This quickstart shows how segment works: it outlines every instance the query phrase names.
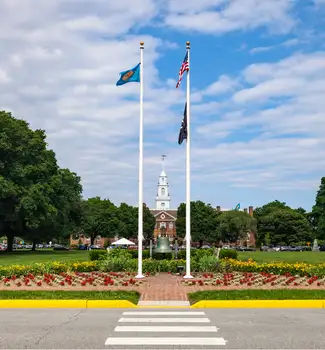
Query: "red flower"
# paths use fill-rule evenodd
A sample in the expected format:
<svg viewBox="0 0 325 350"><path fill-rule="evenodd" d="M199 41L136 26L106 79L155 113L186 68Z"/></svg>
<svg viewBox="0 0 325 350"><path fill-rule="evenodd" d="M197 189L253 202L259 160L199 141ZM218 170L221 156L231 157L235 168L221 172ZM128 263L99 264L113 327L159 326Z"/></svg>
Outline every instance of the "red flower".
<svg viewBox="0 0 325 350"><path fill-rule="evenodd" d="M15 285L19 287L22 285L21 282L19 282Z"/></svg>
<svg viewBox="0 0 325 350"><path fill-rule="evenodd" d="M59 284L62 286L66 285L64 283L64 282L65 281L61 281Z"/></svg>
<svg viewBox="0 0 325 350"><path fill-rule="evenodd" d="M39 280L37 283L38 286L41 286L42 284L41 280L40 282Z"/></svg>

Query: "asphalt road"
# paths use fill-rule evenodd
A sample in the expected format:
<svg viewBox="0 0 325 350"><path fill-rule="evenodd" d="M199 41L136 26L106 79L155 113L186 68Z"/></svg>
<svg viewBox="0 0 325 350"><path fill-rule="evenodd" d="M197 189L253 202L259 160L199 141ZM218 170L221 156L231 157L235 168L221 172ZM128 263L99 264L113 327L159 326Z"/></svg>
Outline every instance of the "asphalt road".
<svg viewBox="0 0 325 350"><path fill-rule="evenodd" d="M0 348L5 349L72 349L199 349L325 349L325 310L319 309L179 309L81 309L1 309L0 314Z"/></svg>

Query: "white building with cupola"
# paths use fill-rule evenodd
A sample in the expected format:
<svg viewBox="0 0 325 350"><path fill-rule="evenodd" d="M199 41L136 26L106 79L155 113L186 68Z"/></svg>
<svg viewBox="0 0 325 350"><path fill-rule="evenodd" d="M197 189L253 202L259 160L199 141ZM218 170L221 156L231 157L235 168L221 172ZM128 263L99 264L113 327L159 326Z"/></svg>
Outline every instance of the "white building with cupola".
<svg viewBox="0 0 325 350"><path fill-rule="evenodd" d="M158 180L157 189L157 194L155 200L155 208L150 210L156 219L156 223L154 232L154 236L157 237L165 233L168 237L172 238L176 236L176 227L177 209L171 209L171 198L169 188L168 177L166 173L165 168L164 161L166 156L162 156L162 169Z"/></svg>

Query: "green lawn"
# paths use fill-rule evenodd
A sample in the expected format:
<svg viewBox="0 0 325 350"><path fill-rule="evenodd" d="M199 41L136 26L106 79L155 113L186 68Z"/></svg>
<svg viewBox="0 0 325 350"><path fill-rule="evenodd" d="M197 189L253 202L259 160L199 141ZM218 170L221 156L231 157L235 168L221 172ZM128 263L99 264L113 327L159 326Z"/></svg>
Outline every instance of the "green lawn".
<svg viewBox="0 0 325 350"><path fill-rule="evenodd" d="M299 252L268 252L256 251L254 252L238 252L238 259L243 261L251 258L259 263L268 262L276 262L281 261L291 263L302 262L314 264L319 263L325 263L325 252L313 252L309 251Z"/></svg>
<svg viewBox="0 0 325 350"><path fill-rule="evenodd" d="M0 291L0 299L60 299L64 300L71 299L77 299L100 300L128 300L136 304L138 303L139 297L139 293L134 291L70 291Z"/></svg>
<svg viewBox="0 0 325 350"><path fill-rule="evenodd" d="M27 265L35 263L54 261L68 262L75 261L89 261L88 251L78 250L64 251L42 250L36 250L35 252L29 251L17 251L10 253L0 252L0 265L4 265L19 264Z"/></svg>
<svg viewBox="0 0 325 350"><path fill-rule="evenodd" d="M315 299L325 299L325 290L292 290L285 289L281 290L232 290L204 291L189 293L189 299L192 304L201 300L281 300L294 299L298 300Z"/></svg>

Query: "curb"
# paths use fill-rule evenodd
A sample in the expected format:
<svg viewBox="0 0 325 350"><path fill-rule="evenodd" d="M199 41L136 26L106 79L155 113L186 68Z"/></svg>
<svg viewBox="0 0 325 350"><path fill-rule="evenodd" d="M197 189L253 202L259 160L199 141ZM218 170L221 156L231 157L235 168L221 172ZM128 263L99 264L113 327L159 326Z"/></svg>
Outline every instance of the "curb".
<svg viewBox="0 0 325 350"><path fill-rule="evenodd" d="M191 308L320 308L325 309L325 300L202 300L192 305L191 304Z"/></svg>
<svg viewBox="0 0 325 350"><path fill-rule="evenodd" d="M81 300L75 299L67 300L45 299L34 300L28 299L4 299L0 301L0 308L136 308L136 305L131 302L127 300Z"/></svg>

